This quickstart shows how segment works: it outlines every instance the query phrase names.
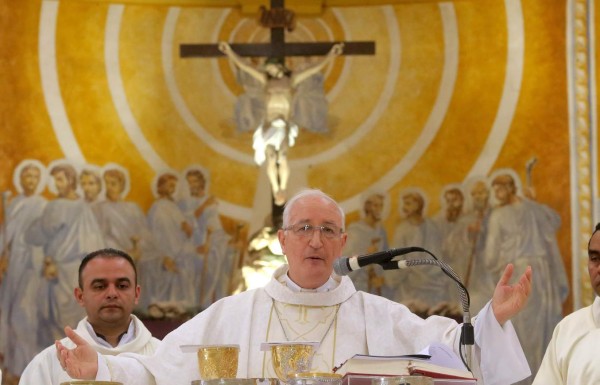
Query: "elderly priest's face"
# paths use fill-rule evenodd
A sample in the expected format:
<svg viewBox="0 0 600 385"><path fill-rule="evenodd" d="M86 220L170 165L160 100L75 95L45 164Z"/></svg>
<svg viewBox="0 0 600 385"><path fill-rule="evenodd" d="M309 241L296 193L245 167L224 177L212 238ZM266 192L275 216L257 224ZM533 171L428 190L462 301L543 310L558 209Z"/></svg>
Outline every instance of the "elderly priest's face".
<svg viewBox="0 0 600 385"><path fill-rule="evenodd" d="M346 234L342 233L343 225L340 212L335 204L319 196L307 196L296 201L290 209L289 220L278 234L282 249L287 258L289 266L289 276L295 283L304 288L309 289L318 288L327 281L333 270L333 262L340 256L346 241Z"/></svg>

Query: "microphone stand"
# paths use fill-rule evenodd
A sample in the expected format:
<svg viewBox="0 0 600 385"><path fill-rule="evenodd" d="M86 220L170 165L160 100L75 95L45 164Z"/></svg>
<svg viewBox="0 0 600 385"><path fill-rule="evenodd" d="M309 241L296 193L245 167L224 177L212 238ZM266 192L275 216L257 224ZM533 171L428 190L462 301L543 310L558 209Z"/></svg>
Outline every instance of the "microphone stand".
<svg viewBox="0 0 600 385"><path fill-rule="evenodd" d="M423 252L428 254L434 259L427 259L405 260L384 262L380 264L384 270L388 270L401 269L414 266L432 265L440 267L444 273L446 275L456 282L459 290L463 314L463 324L462 322L459 350L461 359L469 371L471 371L472 359L472 350L474 343L474 329L471 322L470 309L470 297L466 288L459 277L447 263L439 260L430 252L426 249L415 247L416 251ZM464 345L466 359L463 355L462 348Z"/></svg>

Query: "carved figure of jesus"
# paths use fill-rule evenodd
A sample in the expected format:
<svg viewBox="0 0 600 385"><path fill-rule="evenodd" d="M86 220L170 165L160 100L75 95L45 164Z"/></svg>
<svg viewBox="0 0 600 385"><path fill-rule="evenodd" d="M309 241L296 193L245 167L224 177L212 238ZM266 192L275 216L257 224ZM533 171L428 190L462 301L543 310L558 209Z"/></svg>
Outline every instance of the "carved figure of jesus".
<svg viewBox="0 0 600 385"><path fill-rule="evenodd" d="M264 106L264 116L259 123L253 136L253 148L255 152L254 161L261 166L267 160L267 173L271 186L275 204L282 205L286 202L286 192L289 175L289 168L287 160L287 149L295 144L295 139L298 134L298 125L291 120L293 95L299 84L321 71L324 67L343 52L343 43L335 44L324 58L318 62L298 72L288 69L282 61L276 58L270 58L261 66L255 66L242 59L239 55L234 52L228 43L220 42L219 48L231 61L236 67L256 80L262 87L262 95Z"/></svg>

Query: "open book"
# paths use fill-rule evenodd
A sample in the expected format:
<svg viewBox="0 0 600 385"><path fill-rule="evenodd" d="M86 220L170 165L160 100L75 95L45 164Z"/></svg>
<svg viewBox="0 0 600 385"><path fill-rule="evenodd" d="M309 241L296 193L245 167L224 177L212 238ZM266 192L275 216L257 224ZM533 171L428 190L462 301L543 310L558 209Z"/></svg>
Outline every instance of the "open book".
<svg viewBox="0 0 600 385"><path fill-rule="evenodd" d="M355 375L378 376L393 376L418 374L434 378L455 379L474 379L473 374L464 368L458 357L445 345L437 344L429 347L427 352L431 354L420 354L396 356L387 356L355 355L337 368L334 369L335 373L345 376L350 374Z"/></svg>

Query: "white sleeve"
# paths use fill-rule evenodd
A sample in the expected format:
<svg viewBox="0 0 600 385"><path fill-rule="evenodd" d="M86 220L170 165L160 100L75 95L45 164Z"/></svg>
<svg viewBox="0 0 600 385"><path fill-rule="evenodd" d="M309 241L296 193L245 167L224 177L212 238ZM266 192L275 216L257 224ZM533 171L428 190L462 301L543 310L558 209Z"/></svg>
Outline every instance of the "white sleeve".
<svg viewBox="0 0 600 385"><path fill-rule="evenodd" d="M559 368L559 365L557 357L557 336L560 325L554 330L552 338L548 345L544 356L533 382L534 385L559 385L565 383L567 380L562 378L562 374Z"/></svg>
<svg viewBox="0 0 600 385"><path fill-rule="evenodd" d="M531 372L526 359L515 330L511 322L507 321L503 326L499 324L492 310L490 300L478 314L474 325L475 333L476 350L475 359L479 359L479 365L481 372L481 376L485 385L502 385L514 383L530 376Z"/></svg>
<svg viewBox="0 0 600 385"><path fill-rule="evenodd" d="M134 358L126 356L125 355L127 353L116 356L99 356L98 372L97 375L96 380L103 381L115 381L130 385L155 385L156 383L155 379L145 367L144 365Z"/></svg>
<svg viewBox="0 0 600 385"><path fill-rule="evenodd" d="M54 356L51 352L51 349L47 348L35 356L29 363L21 375L19 381L19 385L27 385L50 384L56 383L58 376L55 372L52 358L55 358L56 362L58 362L54 350ZM58 363L55 365L59 366Z"/></svg>
<svg viewBox="0 0 600 385"><path fill-rule="evenodd" d="M98 363L98 369L97 374L95 380L100 381L111 381L111 377L109 369L106 361L100 353L97 353Z"/></svg>

